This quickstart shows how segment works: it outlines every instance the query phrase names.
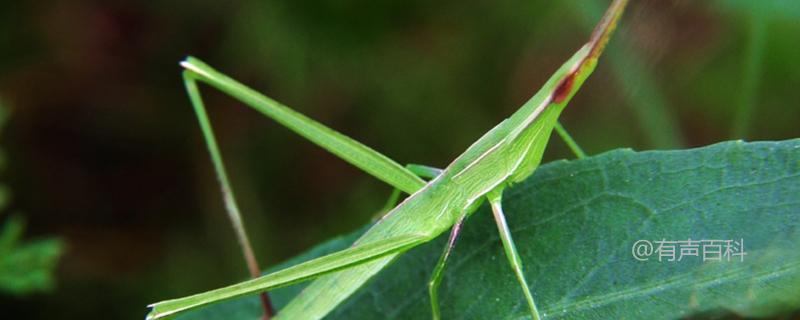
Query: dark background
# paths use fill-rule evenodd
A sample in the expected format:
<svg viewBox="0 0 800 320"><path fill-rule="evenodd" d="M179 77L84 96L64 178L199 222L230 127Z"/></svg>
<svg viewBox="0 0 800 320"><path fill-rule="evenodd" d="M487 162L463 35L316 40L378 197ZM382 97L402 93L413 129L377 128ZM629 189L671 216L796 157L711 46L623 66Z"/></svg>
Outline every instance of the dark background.
<svg viewBox="0 0 800 320"><path fill-rule="evenodd" d="M196 120L182 86L178 61L191 53L225 73L399 161L444 166L472 142L524 102L584 41L609 1L434 1L398 0L376 1L62 1L3 1L0 11L0 100L12 113L0 141L7 153L7 167L0 177L13 190L12 209L25 214L29 238L56 235L65 241L66 251L56 271L57 285L49 292L20 297L0 295L3 314L24 314L26 318L143 319L146 304L221 286L246 278L245 267L223 209L218 189ZM695 147L730 139L775 140L799 137L800 5L795 1L651 1L633 1L598 68L560 118L590 155L625 146L639 150ZM239 103L206 87L204 92L256 252L264 268L329 238L356 229L376 214L391 189ZM544 161L573 157L560 139L552 138Z"/></svg>

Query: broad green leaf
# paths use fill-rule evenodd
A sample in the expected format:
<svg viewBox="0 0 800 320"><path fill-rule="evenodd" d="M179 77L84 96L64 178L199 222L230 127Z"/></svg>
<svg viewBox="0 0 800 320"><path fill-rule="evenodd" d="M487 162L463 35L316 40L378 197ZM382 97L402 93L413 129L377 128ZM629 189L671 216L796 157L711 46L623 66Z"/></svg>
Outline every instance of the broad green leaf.
<svg viewBox="0 0 800 320"><path fill-rule="evenodd" d="M634 152L630 150L617 150L577 161L559 161L542 166L531 178L507 191L504 200L509 223L526 267L526 275L545 319L675 319L698 314L734 313L745 316L767 316L800 309L800 174L800 139L778 142L727 142L692 150ZM440 290L444 319L526 319L525 302L504 255L489 209L483 207L469 219L449 264ZM446 240L445 236L406 253L331 314L329 319L425 319L430 317L426 283ZM637 241L684 240L742 240L745 256L732 256L730 261L703 261L703 250L696 256L685 255L681 261L660 261L656 252L645 262L633 258L632 247ZM184 315L184 319L254 319L259 313L258 299L249 297L214 305ZM328 242L277 268L347 247L360 231L346 237ZM279 308L300 291L300 285L271 292Z"/></svg>

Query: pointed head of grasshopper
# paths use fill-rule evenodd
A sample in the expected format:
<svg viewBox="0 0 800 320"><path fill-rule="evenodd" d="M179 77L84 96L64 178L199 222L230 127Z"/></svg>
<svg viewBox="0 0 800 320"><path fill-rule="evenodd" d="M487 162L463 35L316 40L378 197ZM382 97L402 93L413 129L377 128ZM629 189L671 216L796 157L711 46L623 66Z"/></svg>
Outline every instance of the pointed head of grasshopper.
<svg viewBox="0 0 800 320"><path fill-rule="evenodd" d="M628 0L616 0L606 12L602 19L594 29L590 39L582 48L557 70L540 91L511 118L517 125L511 135L517 148L524 151L508 182L513 183L521 181L531 175L539 165L550 135L560 113L593 71L611 35L615 29Z"/></svg>
<svg viewBox="0 0 800 320"><path fill-rule="evenodd" d="M552 131L560 114L587 78L596 64L596 59L586 59L591 51L588 46L584 46L551 77L540 92L525 105L536 106L520 124L512 134L513 138L514 149L521 150L521 156L516 164L511 167L515 169L510 176L509 183L514 183L522 181L531 175L541 162L542 156ZM515 114L512 119L518 115Z"/></svg>

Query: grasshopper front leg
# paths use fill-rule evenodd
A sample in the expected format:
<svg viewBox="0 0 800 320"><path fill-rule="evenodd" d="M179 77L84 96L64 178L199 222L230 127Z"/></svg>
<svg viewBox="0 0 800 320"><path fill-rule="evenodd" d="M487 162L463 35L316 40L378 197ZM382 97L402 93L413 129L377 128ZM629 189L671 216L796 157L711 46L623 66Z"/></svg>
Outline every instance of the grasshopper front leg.
<svg viewBox="0 0 800 320"><path fill-rule="evenodd" d="M487 195L489 200L502 243L509 261L509 263L517 278L529 307L532 318L532 320L539 320L540 316L533 297L529 288L523 272L523 263L516 249L516 247L504 215L502 207L502 190L496 190Z"/></svg>
<svg viewBox="0 0 800 320"><path fill-rule="evenodd" d="M490 203L500 236L503 245L511 267L515 274L528 304L531 315L533 320L539 320L540 316L533 297L529 288L523 272L523 265L508 227L502 207L502 190L490 192L487 196ZM441 319L441 316L438 299L438 289L442 279L445 266L450 255L460 234L466 215L462 215L453 226L446 246L435 267L429 282L429 293L432 311L432 318L435 320Z"/></svg>

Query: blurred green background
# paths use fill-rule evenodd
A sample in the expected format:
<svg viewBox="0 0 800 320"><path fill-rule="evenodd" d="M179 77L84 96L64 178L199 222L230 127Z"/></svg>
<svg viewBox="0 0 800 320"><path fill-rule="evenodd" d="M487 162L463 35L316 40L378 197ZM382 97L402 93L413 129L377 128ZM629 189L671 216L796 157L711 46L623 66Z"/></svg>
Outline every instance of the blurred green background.
<svg viewBox="0 0 800 320"><path fill-rule="evenodd" d="M4 314L19 314L29 318L67 318L142 319L148 303L210 289L246 278L246 268L224 213L214 175L180 77L179 61L189 53L260 91L404 163L413 162L443 167L478 137L522 104L564 60L582 45L609 1L591 0L553 1L347 1L138 1L5 1L0 8L0 100L12 110L0 142L7 154L7 166L0 177L12 190L11 208L28 218L28 238L59 235L67 248L56 270L56 284L51 291L20 296L0 294ZM800 45L800 3L792 0L633 1L597 70L563 114L561 120L590 155L625 146L639 150L696 147L728 139L773 140L800 137ZM391 189L213 89L204 91L261 267L272 265L324 240L363 226L377 213ZM544 161L573 157L560 139L552 138Z"/></svg>

